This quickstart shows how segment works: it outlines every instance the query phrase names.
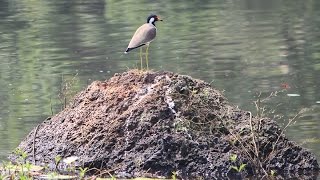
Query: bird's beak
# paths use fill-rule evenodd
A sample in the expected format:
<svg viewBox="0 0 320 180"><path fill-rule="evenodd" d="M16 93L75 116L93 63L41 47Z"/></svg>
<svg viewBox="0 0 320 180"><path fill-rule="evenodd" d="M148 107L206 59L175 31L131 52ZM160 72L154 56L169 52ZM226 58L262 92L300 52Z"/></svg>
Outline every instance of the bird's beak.
<svg viewBox="0 0 320 180"><path fill-rule="evenodd" d="M158 15L157 18L158 21L163 21Z"/></svg>

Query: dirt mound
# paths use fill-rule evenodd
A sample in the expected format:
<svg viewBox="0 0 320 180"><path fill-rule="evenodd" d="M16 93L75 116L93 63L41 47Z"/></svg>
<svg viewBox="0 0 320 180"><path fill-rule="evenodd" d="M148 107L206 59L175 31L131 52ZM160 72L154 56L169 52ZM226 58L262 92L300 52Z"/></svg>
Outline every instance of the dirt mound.
<svg viewBox="0 0 320 180"><path fill-rule="evenodd" d="M171 176L172 172L185 179L202 178L206 179L223 178L234 176L242 177L255 175L262 176L273 171L279 173L292 174L303 174L313 172L319 169L315 156L287 139L275 122L267 118L260 119L251 116L250 112L244 111L230 105L222 94L207 83L190 77L167 72L142 72L133 70L122 74L117 74L109 80L102 82L98 81L94 82L85 90L79 93L68 107L58 114L47 120L34 129L18 147L29 154L28 160L37 164L55 164L54 160L58 155L63 157L78 156L80 165L103 169L122 177L151 176ZM15 155L11 155L11 160L16 159ZM244 168L240 170L242 164Z"/></svg>

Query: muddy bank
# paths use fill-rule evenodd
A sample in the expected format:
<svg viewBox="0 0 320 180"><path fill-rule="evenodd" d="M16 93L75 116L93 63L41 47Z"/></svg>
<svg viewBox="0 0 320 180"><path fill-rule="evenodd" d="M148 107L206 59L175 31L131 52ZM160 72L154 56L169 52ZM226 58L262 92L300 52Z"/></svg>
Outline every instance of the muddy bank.
<svg viewBox="0 0 320 180"><path fill-rule="evenodd" d="M121 74L117 74L109 80L93 82L87 89L77 94L66 109L36 127L18 147L28 153L28 160L39 165L49 164L49 167L54 167L54 160L58 155L64 157L79 156L78 165L105 170L120 177L155 176L171 176L172 172L177 172L178 177L186 179L202 178L206 179L225 178L232 176L242 177L255 175L260 177L272 171L292 176L312 173L320 168L314 155L286 138L279 127L273 120L266 118L258 118L251 116L250 112L244 111L230 105L224 96L211 85L202 81L190 77L167 72L141 72L133 70ZM244 167L239 173L236 169L246 163ZM15 155L11 155L10 159L15 160Z"/></svg>

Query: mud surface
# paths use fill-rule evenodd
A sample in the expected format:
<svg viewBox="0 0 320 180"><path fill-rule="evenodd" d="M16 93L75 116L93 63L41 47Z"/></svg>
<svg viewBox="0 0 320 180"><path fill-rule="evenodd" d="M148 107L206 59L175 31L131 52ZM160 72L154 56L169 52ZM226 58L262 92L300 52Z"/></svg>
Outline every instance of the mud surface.
<svg viewBox="0 0 320 180"><path fill-rule="evenodd" d="M293 176L305 175L319 169L315 156L295 143L288 140L273 120L266 118L255 118L248 112L229 105L224 96L207 83L190 77L167 72L141 72L133 70L122 74L117 74L109 80L93 82L87 89L78 94L66 109L41 124L33 130L18 147L29 154L28 160L37 164L48 164L53 168L55 159L58 155L63 157L78 156L77 164L107 171L121 177L152 176L171 176L172 172L177 172L178 177L186 179L202 178L206 179L234 177L263 176L272 170L278 173ZM239 174L233 167L240 167L241 164L247 165ZM230 160L233 154L237 155L236 159ZM16 159L16 155L11 155L12 161Z"/></svg>

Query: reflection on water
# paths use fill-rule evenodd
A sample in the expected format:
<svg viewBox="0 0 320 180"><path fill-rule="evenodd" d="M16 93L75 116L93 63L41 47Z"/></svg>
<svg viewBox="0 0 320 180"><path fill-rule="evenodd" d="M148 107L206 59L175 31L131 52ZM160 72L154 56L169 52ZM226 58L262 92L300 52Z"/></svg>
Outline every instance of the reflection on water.
<svg viewBox="0 0 320 180"><path fill-rule="evenodd" d="M146 21L146 17L151 13L159 14L165 21L157 24L158 30L157 39L150 45L150 66L156 70L166 70L190 75L212 83L214 87L224 91L230 101L244 109L255 111L253 103L259 93L266 96L275 91L281 91L284 83L288 85L287 91L280 94L266 103L268 110L276 108L275 112L269 111L269 117L280 114L287 119L293 117L302 107L309 110L295 123L286 130L290 138L304 144L320 157L319 132L320 105L316 103L320 98L320 32L320 2L292 0L276 1L251 0L227 1L218 0L199 3L192 1L177 2L173 1L113 1L109 0L77 1L48 1L5 0L0 2L0 80L0 159L4 158L36 124L52 114L60 111L62 86L66 82L73 81L70 92L78 91L94 80L103 80L110 77L115 73L125 71L129 68L139 67L137 50L124 56L123 52L136 28ZM296 97L285 96L287 93L301 95ZM278 123L286 123L280 119Z"/></svg>

